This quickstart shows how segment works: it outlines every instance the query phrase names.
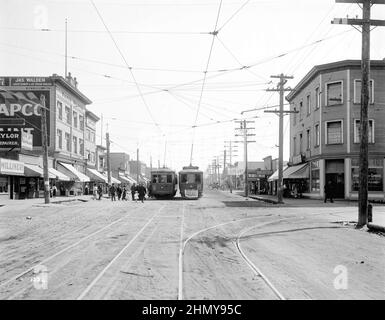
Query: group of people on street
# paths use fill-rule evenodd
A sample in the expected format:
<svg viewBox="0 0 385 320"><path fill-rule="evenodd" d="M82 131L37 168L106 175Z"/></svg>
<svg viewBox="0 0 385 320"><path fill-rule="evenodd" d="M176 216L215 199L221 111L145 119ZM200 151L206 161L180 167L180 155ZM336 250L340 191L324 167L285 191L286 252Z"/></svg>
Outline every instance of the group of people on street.
<svg viewBox="0 0 385 320"><path fill-rule="evenodd" d="M109 196L111 197L111 201L116 201L116 197L120 200L128 200L127 197L127 189L124 185L122 189L122 187L118 185L116 188L114 184L112 184L109 189ZM136 201L136 197L135 196L137 192L138 194L138 199L143 203L147 192L146 187L142 184L138 184L140 185L133 184L130 189L132 198L132 201Z"/></svg>

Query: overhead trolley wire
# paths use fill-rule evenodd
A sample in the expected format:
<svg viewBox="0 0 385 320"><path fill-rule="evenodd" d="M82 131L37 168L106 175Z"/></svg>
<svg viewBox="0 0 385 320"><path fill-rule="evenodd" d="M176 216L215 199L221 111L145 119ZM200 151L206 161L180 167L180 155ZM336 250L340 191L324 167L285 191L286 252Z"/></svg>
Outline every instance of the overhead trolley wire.
<svg viewBox="0 0 385 320"><path fill-rule="evenodd" d="M222 0L220 0L220 2L215 23L214 30L212 33L212 39L211 43L208 57L205 70L203 79L202 84L200 96L198 103L197 111L195 116L194 125L195 126L197 121L201 105L205 83L206 81L207 72L211 58L214 43L217 32L218 34L217 27L220 13L222 5ZM193 147L194 143L195 131L194 129L193 134L191 149L190 160L190 164L192 164Z"/></svg>
<svg viewBox="0 0 385 320"><path fill-rule="evenodd" d="M133 80L134 80L135 84L143 103L145 106L151 118L155 125L159 130L162 134L162 131L159 125L155 120L147 103L144 97L140 87L137 81L131 68L122 52L106 24L103 18L95 4L93 0L90 0L104 26L113 42L116 48L121 56L129 71Z"/></svg>

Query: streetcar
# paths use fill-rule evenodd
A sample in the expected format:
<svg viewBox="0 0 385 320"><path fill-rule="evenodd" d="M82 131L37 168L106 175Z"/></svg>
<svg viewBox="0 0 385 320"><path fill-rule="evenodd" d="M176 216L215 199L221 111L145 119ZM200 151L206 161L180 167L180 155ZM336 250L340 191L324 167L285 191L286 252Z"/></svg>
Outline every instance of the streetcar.
<svg viewBox="0 0 385 320"><path fill-rule="evenodd" d="M170 169L166 168L156 169L151 171L151 180L149 186L148 185L149 196L157 198L172 198L176 195L178 182L177 176L176 172Z"/></svg>
<svg viewBox="0 0 385 320"><path fill-rule="evenodd" d="M184 167L179 173L179 190L182 198L187 199L197 199L202 196L203 188L203 172L199 170L199 167L194 166L190 166Z"/></svg>

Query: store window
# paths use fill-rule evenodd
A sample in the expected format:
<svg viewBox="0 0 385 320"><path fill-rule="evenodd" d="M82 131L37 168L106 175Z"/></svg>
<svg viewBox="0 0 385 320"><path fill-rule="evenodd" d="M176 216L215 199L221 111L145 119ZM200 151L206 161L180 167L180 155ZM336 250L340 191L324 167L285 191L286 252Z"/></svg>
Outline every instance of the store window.
<svg viewBox="0 0 385 320"><path fill-rule="evenodd" d="M311 162L311 191L314 192L319 192L320 190L320 174L319 161L315 161Z"/></svg>
<svg viewBox="0 0 385 320"><path fill-rule="evenodd" d="M368 191L383 191L383 158L370 158L368 165ZM352 191L359 191L359 158L354 158L351 163L352 179Z"/></svg>
<svg viewBox="0 0 385 320"><path fill-rule="evenodd" d="M0 177L0 194L8 193L8 177Z"/></svg>
<svg viewBox="0 0 385 320"><path fill-rule="evenodd" d="M326 84L326 96L327 106L338 105L343 103L342 86L342 81L337 81L339 82L335 82Z"/></svg>
<svg viewBox="0 0 385 320"><path fill-rule="evenodd" d="M337 120L339 121L332 121L326 122L326 143L329 144L339 144L343 143L342 120Z"/></svg>
<svg viewBox="0 0 385 320"><path fill-rule="evenodd" d="M354 143L360 143L360 121L359 119L355 119L354 122ZM370 119L369 121L368 119L368 143L374 143L374 120Z"/></svg>

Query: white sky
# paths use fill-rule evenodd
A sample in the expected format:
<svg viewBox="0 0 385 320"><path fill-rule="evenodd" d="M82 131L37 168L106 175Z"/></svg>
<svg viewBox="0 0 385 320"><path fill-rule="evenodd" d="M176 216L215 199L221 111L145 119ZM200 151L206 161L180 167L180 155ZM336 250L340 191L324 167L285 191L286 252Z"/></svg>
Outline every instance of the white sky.
<svg viewBox="0 0 385 320"><path fill-rule="evenodd" d="M68 58L68 70L78 79L79 89L94 102L88 109L104 117L104 133L108 122L113 151L126 152L135 159L137 145L140 149L140 158L149 165L151 156L155 167L158 160L177 170L189 164L191 144L194 136L193 164L204 170L214 157L223 155L224 140L240 140L235 135L235 124L228 120L241 117L241 111L258 107L273 106L279 103L278 93L266 92L266 88L275 86L277 81L269 76L281 73L295 76L287 85L293 87L314 65L346 59L361 59L361 34L350 26L333 25L329 22L335 17L361 17L361 10L357 4L337 4L332 0L269 0L223 0L219 15L218 25L219 33L215 39L200 103L202 84L213 36L206 33L214 31L220 0L95 0L94 2L132 71L143 95L142 99L130 72L92 4L89 0L0 0L0 68L2 76L48 76L54 73L64 75L64 20L68 18L68 55L75 58ZM259 161L267 155L278 156L278 119L276 115L258 111L246 113L246 117L259 116L255 120L256 143L249 144L249 161ZM385 58L385 28L378 27L371 34L371 59ZM385 19L385 5L373 5L372 19ZM284 119L285 133L284 158L289 160L288 118ZM229 72L214 72L255 64L252 68ZM232 161L243 160L243 145L239 144L238 157ZM198 106L197 129L193 130ZM44 27L53 31L36 31ZM101 139L99 126L97 143ZM216 121L228 121L217 125ZM326 39L312 45L316 40ZM190 85L179 86L193 81ZM283 57L273 58L285 53ZM173 87L168 91L160 90Z"/></svg>

